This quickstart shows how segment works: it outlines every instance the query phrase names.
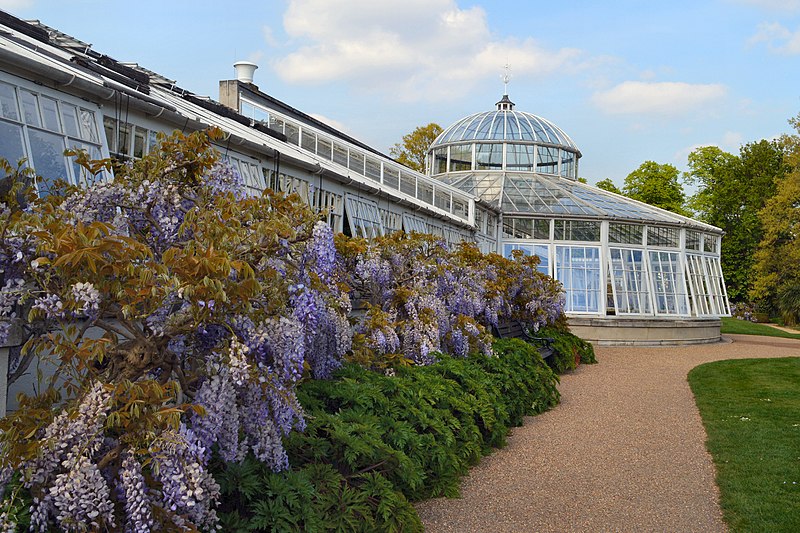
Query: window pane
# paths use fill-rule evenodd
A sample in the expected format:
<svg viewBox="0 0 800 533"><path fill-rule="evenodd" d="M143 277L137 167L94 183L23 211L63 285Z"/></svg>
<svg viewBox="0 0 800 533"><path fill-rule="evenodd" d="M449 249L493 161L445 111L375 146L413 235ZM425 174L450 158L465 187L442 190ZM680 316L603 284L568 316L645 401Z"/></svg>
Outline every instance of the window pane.
<svg viewBox="0 0 800 533"><path fill-rule="evenodd" d="M128 156L130 153L130 133L131 127L128 123L124 125L119 125L118 138L118 153L124 156Z"/></svg>
<svg viewBox="0 0 800 533"><path fill-rule="evenodd" d="M365 174L367 177L380 182L381 175L380 162L374 159L370 158L366 158L365 169Z"/></svg>
<svg viewBox="0 0 800 533"><path fill-rule="evenodd" d="M554 236L556 240L566 240L595 242L600 240L600 222L594 221L566 220L554 220Z"/></svg>
<svg viewBox="0 0 800 533"><path fill-rule="evenodd" d="M686 248L690 250L699 250L700 246L700 233L696 231L686 230L685 235Z"/></svg>
<svg viewBox="0 0 800 533"><path fill-rule="evenodd" d="M330 160L332 156L331 155L332 147L331 142L323 138L319 138L317 146L317 154L326 159Z"/></svg>
<svg viewBox="0 0 800 533"><path fill-rule="evenodd" d="M25 157L22 126L0 121L0 156L8 161L15 168L19 160Z"/></svg>
<svg viewBox="0 0 800 533"><path fill-rule="evenodd" d="M58 179L68 180L68 175L66 159L63 153L65 149L64 141L61 136L46 132L30 129L29 137L32 153L32 164L37 174L44 178L39 185L40 196L46 195L53 182Z"/></svg>
<svg viewBox="0 0 800 533"><path fill-rule="evenodd" d="M433 174L438 174L443 173L447 171L447 147L443 148L438 148L434 150L433 155L434 159L433 168Z"/></svg>
<svg viewBox="0 0 800 533"><path fill-rule="evenodd" d="M299 145L299 127L293 123L287 122L285 124L285 133L288 142L295 145Z"/></svg>
<svg viewBox="0 0 800 533"><path fill-rule="evenodd" d="M615 308L617 314L651 314L651 307L649 286L643 251L639 250L616 248L610 248L610 266Z"/></svg>
<svg viewBox="0 0 800 533"><path fill-rule="evenodd" d="M506 165L508 170L530 171L534 171L534 151L535 147L531 145L523 145L509 144L507 147L507 152L506 156L507 160Z"/></svg>
<svg viewBox="0 0 800 533"><path fill-rule="evenodd" d="M117 152L116 120L105 115L103 120L105 133L109 151L113 153Z"/></svg>
<svg viewBox="0 0 800 533"><path fill-rule="evenodd" d="M316 146L316 140L315 135L304 130L302 134L302 138L301 140L302 144L302 148L311 152L315 152Z"/></svg>
<svg viewBox="0 0 800 533"><path fill-rule="evenodd" d="M79 136L77 113L76 107L69 104L60 103L61 113L64 132L68 135L75 137Z"/></svg>
<svg viewBox="0 0 800 533"><path fill-rule="evenodd" d="M643 242L644 226L638 225L609 223L609 242L614 243L641 245Z"/></svg>
<svg viewBox="0 0 800 533"><path fill-rule="evenodd" d="M19 114L17 106L16 92L13 86L4 83L0 83L0 107L3 117L13 120L19 121Z"/></svg>
<svg viewBox="0 0 800 533"><path fill-rule="evenodd" d="M450 171L459 171L470 170L472 167L472 144L461 144L459 145L454 145L450 147Z"/></svg>
<svg viewBox="0 0 800 533"><path fill-rule="evenodd" d="M145 140L148 131L136 126L134 133L134 137L133 156L136 158L142 158L145 154Z"/></svg>
<svg viewBox="0 0 800 533"><path fill-rule="evenodd" d="M347 165L347 150L342 146L337 144L333 144L333 160L334 162L346 167Z"/></svg>
<svg viewBox="0 0 800 533"><path fill-rule="evenodd" d="M82 138L90 142L99 144L99 139L96 126L95 116L94 112L87 110L81 108L79 112L80 116L80 129Z"/></svg>
<svg viewBox="0 0 800 533"><path fill-rule="evenodd" d="M538 153L537 172L551 174L556 174L558 170L558 160L559 156L557 148L540 146L538 148Z"/></svg>
<svg viewBox="0 0 800 533"><path fill-rule="evenodd" d="M56 101L50 98L42 96L40 100L43 123L45 128L60 133L61 129L59 118L58 107Z"/></svg>
<svg viewBox="0 0 800 533"><path fill-rule="evenodd" d="M601 292L600 249L595 247L571 246L556 246L555 277L562 282L566 295L565 312L587 312L596 313L600 311Z"/></svg>
<svg viewBox="0 0 800 533"><path fill-rule="evenodd" d="M41 126L38 108L38 99L36 95L27 91L20 91L21 100L23 113L26 124L34 126Z"/></svg>
<svg viewBox="0 0 800 533"><path fill-rule="evenodd" d="M384 165L383 176L383 183L388 186L395 189L399 189L399 171Z"/></svg>
<svg viewBox="0 0 800 533"><path fill-rule="evenodd" d="M349 156L349 167L350 169L363 175L365 172L365 158L363 154L351 150Z"/></svg>
<svg viewBox="0 0 800 533"><path fill-rule="evenodd" d="M476 163L475 169L482 170L502 169L502 144L476 144L476 153L475 157Z"/></svg>
<svg viewBox="0 0 800 533"><path fill-rule="evenodd" d="M649 246L670 247L675 248L679 246L679 231L677 228L665 227L648 227L647 232L647 243Z"/></svg>
<svg viewBox="0 0 800 533"><path fill-rule="evenodd" d="M572 178L576 177L575 174L575 154L567 151L561 150L561 174L563 177Z"/></svg>
<svg viewBox="0 0 800 533"><path fill-rule="evenodd" d="M429 204L433 204L433 185L431 184L420 181L418 184L417 198Z"/></svg>
<svg viewBox="0 0 800 533"><path fill-rule="evenodd" d="M652 277L653 293L655 297L655 310L657 314L682 315L688 314L686 300L687 296L683 273L680 264L678 252L650 251L649 255Z"/></svg>

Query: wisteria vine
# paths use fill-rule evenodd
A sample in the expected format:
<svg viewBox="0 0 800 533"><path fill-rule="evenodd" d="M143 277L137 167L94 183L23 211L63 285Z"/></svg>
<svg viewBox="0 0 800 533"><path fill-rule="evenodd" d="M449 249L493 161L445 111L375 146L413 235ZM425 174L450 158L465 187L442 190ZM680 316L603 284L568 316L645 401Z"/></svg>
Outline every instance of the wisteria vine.
<svg viewBox="0 0 800 533"><path fill-rule="evenodd" d="M82 189L64 185L44 199L23 193L26 172L5 167L11 186L0 207L0 344L20 347L10 364L9 383L26 374L34 360L48 361L53 371L38 386L39 395L22 398L18 410L0 422L0 530L14 530L20 513L26 514L32 531L105 529L132 532L216 527L219 488L209 470L210 460L239 461L251 454L277 472L291 467L282 441L290 432L305 429L304 413L294 392L301 379L326 379L347 359L389 372L399 364L432 364L440 351L463 357L472 352L491 353L491 329L504 319L521 320L534 330L562 315L563 299L559 285L536 271L535 258L487 256L468 244L452 250L434 236L398 234L370 242L339 236L298 198L269 192L257 197L247 196L240 176L212 149L213 131L185 136L175 133L143 160L114 167L114 178ZM90 161L80 153L75 158L92 173L108 171L111 161Z"/></svg>

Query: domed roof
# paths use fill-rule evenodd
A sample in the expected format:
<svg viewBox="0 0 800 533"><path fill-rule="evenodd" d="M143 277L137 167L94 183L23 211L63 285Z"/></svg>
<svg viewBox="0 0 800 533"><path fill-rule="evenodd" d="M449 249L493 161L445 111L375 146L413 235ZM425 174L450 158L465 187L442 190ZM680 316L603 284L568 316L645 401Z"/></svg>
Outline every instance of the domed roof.
<svg viewBox="0 0 800 533"><path fill-rule="evenodd" d="M566 133L548 120L529 113L513 110L513 103L504 95L496 110L476 113L459 120L442 132L432 144L431 148L441 145L463 142L480 141L493 141L526 142L544 144L557 145L571 151L579 152L578 148Z"/></svg>

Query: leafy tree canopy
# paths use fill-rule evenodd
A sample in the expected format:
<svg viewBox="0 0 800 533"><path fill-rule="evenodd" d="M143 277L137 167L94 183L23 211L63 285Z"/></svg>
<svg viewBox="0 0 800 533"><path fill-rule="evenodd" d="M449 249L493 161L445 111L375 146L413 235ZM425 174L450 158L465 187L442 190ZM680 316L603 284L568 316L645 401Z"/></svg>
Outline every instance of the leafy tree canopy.
<svg viewBox="0 0 800 533"><path fill-rule="evenodd" d="M595 186L601 189L618 194L622 194L622 192L614 183L611 179L607 178L596 182Z"/></svg>
<svg viewBox="0 0 800 533"><path fill-rule="evenodd" d="M726 235L722 242L722 265L730 298L736 302L749 300L754 281L754 254L763 235L763 226L758 214L765 204L776 192L776 184L785 176L787 169L784 159L785 148L780 142L764 140L743 145L738 156L723 151L717 147L701 147L691 153L688 160L689 170L684 176L685 181L698 185L698 192L689 199L688 204L696 213L699 219L723 229Z"/></svg>
<svg viewBox="0 0 800 533"><path fill-rule="evenodd" d="M390 150L390 154L399 162L411 168L420 172L425 172L425 156L431 144L443 130L437 123L429 123L428 125L418 127L412 132L403 136L402 143L397 143Z"/></svg>
<svg viewBox="0 0 800 533"><path fill-rule="evenodd" d="M751 295L756 299L768 301L781 312L788 323L796 323L800 317L800 242L797 238L800 219L800 139L796 135L783 137L778 143L786 154L784 160L787 167L785 177L778 180L775 194L764 202L764 206L758 213L763 236L754 257L754 281ZM789 122L800 132L800 115Z"/></svg>
<svg viewBox="0 0 800 533"><path fill-rule="evenodd" d="M684 206L685 196L679 180L679 170L671 164L661 164L651 161L647 161L626 177L622 193L631 198L683 215L688 214Z"/></svg>

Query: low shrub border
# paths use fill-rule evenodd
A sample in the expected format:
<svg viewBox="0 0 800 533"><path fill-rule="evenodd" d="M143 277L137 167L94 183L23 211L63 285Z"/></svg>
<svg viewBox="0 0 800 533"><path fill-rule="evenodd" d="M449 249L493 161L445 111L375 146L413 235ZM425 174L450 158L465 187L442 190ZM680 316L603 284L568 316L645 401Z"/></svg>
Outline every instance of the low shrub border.
<svg viewBox="0 0 800 533"><path fill-rule="evenodd" d="M401 368L383 374L350 364L339 370L332 380L314 380L303 383L297 391L308 422L305 432L293 432L286 440L292 470L276 474L250 458L237 465L219 463L214 475L220 481L222 500L219 512L223 529L259 531L423 531L411 501L441 496L457 497L460 478L484 455L505 444L510 427L521 425L524 416L538 414L558 404L557 375L541 358L536 347L518 339L497 340L493 346L496 357L477 355L459 359L441 355L436 365ZM574 365L576 360L593 361L593 352L570 334L552 335L560 353L558 367Z"/></svg>

